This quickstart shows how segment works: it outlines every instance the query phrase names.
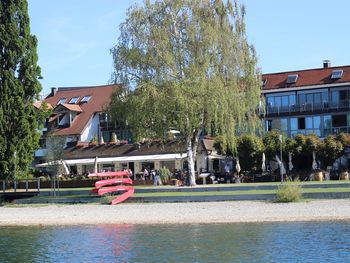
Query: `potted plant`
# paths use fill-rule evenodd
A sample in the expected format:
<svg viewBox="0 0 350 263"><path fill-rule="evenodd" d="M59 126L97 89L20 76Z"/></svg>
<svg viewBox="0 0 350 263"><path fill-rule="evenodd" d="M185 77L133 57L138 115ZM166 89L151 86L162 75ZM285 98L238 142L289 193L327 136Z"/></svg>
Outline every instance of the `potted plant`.
<svg viewBox="0 0 350 263"><path fill-rule="evenodd" d="M110 142L110 144L114 144L112 145L117 144L118 139L117 141L117 135L114 133L116 132L112 132Z"/></svg>
<svg viewBox="0 0 350 263"><path fill-rule="evenodd" d="M94 136L90 142L91 147L92 146L94 146L98 145L98 141L97 136Z"/></svg>

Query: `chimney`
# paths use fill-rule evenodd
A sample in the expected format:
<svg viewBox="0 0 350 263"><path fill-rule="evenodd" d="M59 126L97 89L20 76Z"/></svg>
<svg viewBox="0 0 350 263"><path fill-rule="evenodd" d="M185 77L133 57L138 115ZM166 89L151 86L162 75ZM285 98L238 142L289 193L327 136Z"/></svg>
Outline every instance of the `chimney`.
<svg viewBox="0 0 350 263"><path fill-rule="evenodd" d="M323 60L323 68L327 68L331 67L331 61L329 60Z"/></svg>
<svg viewBox="0 0 350 263"><path fill-rule="evenodd" d="M57 88L55 87L51 87L51 92L50 96L54 96L56 94L57 90Z"/></svg>

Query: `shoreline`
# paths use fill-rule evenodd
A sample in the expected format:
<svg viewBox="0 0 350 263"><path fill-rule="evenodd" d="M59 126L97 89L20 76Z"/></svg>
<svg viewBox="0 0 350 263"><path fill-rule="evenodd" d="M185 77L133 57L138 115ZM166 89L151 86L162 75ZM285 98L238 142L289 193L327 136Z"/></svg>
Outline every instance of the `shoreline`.
<svg viewBox="0 0 350 263"><path fill-rule="evenodd" d="M307 201L295 203L276 203L261 201L239 201L217 202L179 203L127 203L114 206L104 205L56 205L34 206L10 206L0 207L0 226L56 226L79 225L112 225L129 224L133 225L168 224L205 224L246 223L296 222L345 221L350 219L350 199L333 199L331 200L321 200Z"/></svg>

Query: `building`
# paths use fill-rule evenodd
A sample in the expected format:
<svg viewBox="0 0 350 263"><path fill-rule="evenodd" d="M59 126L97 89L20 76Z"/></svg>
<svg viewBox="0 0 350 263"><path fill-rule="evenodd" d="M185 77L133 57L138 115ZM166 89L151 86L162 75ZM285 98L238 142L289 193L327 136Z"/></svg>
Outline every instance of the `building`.
<svg viewBox="0 0 350 263"><path fill-rule="evenodd" d="M94 145L87 143L81 143L67 147L64 152L64 157L71 174L84 175L91 173L97 168L98 171L117 171L125 169L131 169L135 175L141 175L144 169L152 170L153 169L157 170L162 167L166 167L172 171L179 171L187 168L187 156L185 144L180 141L173 140L163 143L156 141L142 143L144 144L105 143ZM198 174L205 172L218 173L223 173L224 166L229 160L224 156L219 155L213 147L214 139L204 139L200 141L197 155L196 170ZM49 166L48 162L36 165L39 168L44 168ZM60 168L60 173L65 174L63 164Z"/></svg>
<svg viewBox="0 0 350 263"><path fill-rule="evenodd" d="M117 85L102 86L63 88L52 88L51 93L42 101L35 104L38 109L45 103L52 112L45 125L42 136L40 149L35 152L35 160L34 165L41 168L50 166L46 161L47 152L46 141L48 135L59 136L65 138L64 156L65 162L69 167L72 174L82 175L94 171L95 162L97 162L99 171L107 170L114 171L126 168L131 170L135 173L141 173L144 168L155 169L166 167L172 170L181 170L186 168L186 147L177 141L175 136L178 132L170 129L172 140L164 144L158 142L138 144L131 144L131 134L126 128L111 121L105 110L109 103L114 90L121 88ZM224 164L225 157L218 155L213 147L213 139L204 139L198 147L198 155L196 167L198 173L203 171L222 172ZM112 133L117 134L118 142L111 142ZM63 164L61 170L63 174Z"/></svg>
<svg viewBox="0 0 350 263"><path fill-rule="evenodd" d="M124 130L120 129L110 121L105 111L106 107L109 103L114 90L120 87L117 85L107 85L103 86L82 87L64 88L52 88L50 94L42 101L34 105L40 109L44 102L52 112L51 116L47 120L45 127L42 132L42 137L40 143L41 148L35 152L36 163L43 161L46 154L46 139L48 135L65 137L65 144L76 144L80 142L90 142L94 140L99 141L109 141L112 133L116 132L119 139L123 139L124 136L129 134L123 134Z"/></svg>
<svg viewBox="0 0 350 263"><path fill-rule="evenodd" d="M349 133L350 123L350 66L331 67L329 60L324 62L322 68L267 74L262 75L262 93L264 97L266 105L265 118L265 130L268 131L275 129L280 131L290 137L296 134L307 134L314 133L321 137L325 137L330 134L337 134L341 132Z"/></svg>

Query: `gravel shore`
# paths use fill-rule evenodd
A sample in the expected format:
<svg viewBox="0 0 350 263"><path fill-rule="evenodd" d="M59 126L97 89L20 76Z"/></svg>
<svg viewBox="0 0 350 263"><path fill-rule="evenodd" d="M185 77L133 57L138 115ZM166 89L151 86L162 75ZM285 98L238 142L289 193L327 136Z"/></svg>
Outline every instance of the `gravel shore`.
<svg viewBox="0 0 350 263"><path fill-rule="evenodd" d="M25 207L19 206L10 206L0 207L0 225L6 226L15 225L69 225L76 224L80 225L93 224L161 224L204 223L225 223L250 222L316 221L329 220L350 220L350 199L337 199L335 200L328 200L293 203L278 203L245 201L225 202L179 203L154 203L132 204L120 204L115 206L103 205L63 205L29 206Z"/></svg>

